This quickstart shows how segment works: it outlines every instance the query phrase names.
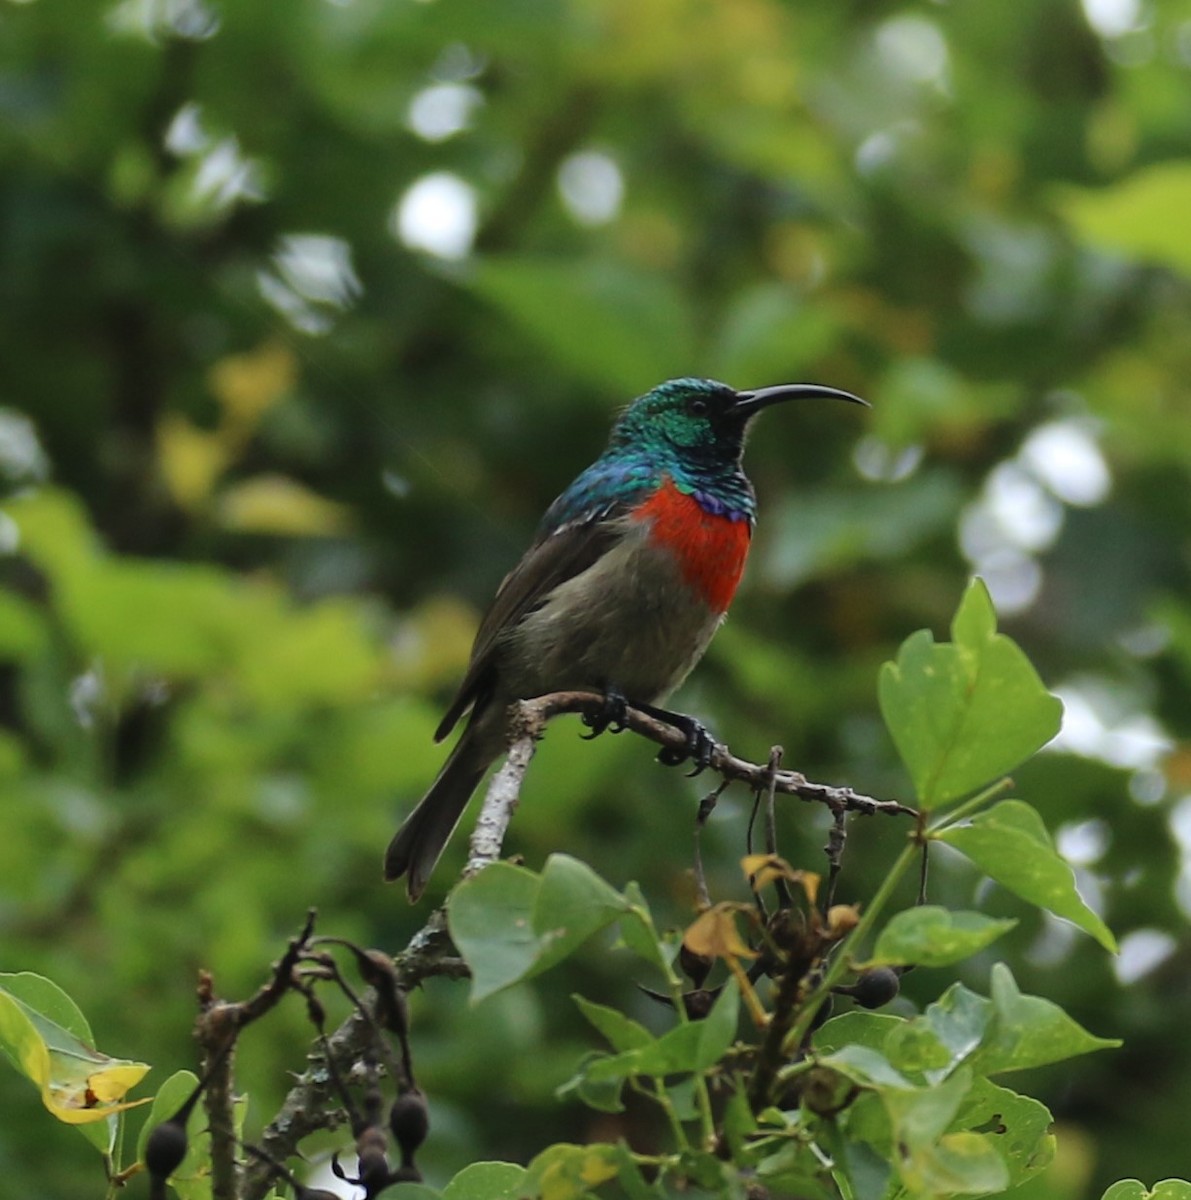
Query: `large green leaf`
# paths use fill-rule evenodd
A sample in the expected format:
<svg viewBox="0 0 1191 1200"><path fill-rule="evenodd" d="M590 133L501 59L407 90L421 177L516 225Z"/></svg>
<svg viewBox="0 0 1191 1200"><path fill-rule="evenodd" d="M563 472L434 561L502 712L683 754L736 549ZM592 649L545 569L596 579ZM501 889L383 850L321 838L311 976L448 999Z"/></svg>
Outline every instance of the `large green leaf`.
<svg viewBox="0 0 1191 1200"><path fill-rule="evenodd" d="M824 1055L836 1052L850 1045L859 1045L881 1052L892 1030L906 1024L905 1018L880 1013L864 1011L857 1008L830 1019L812 1034L815 1051Z"/></svg>
<svg viewBox="0 0 1191 1200"><path fill-rule="evenodd" d="M473 1003L525 977L532 969L544 948L533 928L532 917L538 889L538 877L529 870L498 861L455 888L448 903L449 926L452 938L471 970Z"/></svg>
<svg viewBox="0 0 1191 1200"><path fill-rule="evenodd" d="M936 644L928 631L919 631L904 642L895 662L884 664L879 677L879 697L882 714L914 782L915 791L923 807L931 809L961 797L994 780L1034 753L1058 732L1062 710L1060 701L1048 693L1020 648L1006 636L996 632L996 615L985 585L977 578L968 586L952 625L952 643Z"/></svg>
<svg viewBox="0 0 1191 1200"><path fill-rule="evenodd" d="M872 957L872 963L898 965L945 966L975 954L1013 927L1017 922L1010 919L996 919L972 912L955 912L936 906L922 905L897 913L885 927L878 938Z"/></svg>
<svg viewBox="0 0 1191 1200"><path fill-rule="evenodd" d="M583 862L567 855L555 854L548 859L542 873L532 916L532 924L542 946L541 956L535 967L535 973L546 969L568 956L592 935L630 911L630 903Z"/></svg>
<svg viewBox="0 0 1191 1200"><path fill-rule="evenodd" d="M567 855L552 855L540 876L526 869L498 862L460 884L450 896L448 915L451 935L472 971L472 1003L503 988L544 971L569 955L591 936L627 914L637 920L637 912L627 899L601 880L588 866Z"/></svg>
<svg viewBox="0 0 1191 1200"><path fill-rule="evenodd" d="M1046 999L1021 993L1008 967L999 963L993 967L991 979L992 1016L979 1050L971 1059L985 1075L1045 1065L1092 1051L1121 1045L1121 1040L1100 1038L1087 1032L1055 1003Z"/></svg>
<svg viewBox="0 0 1191 1200"><path fill-rule="evenodd" d="M1055 1136L1050 1132L1053 1117L1045 1106L1032 1098L1015 1093L984 1078L978 1078L974 1082L953 1123L953 1128L981 1132L994 1147L1009 1172L1009 1186L1013 1187L1044 1170L1054 1158Z"/></svg>
<svg viewBox="0 0 1191 1200"><path fill-rule="evenodd" d="M890 1030L884 1049L889 1061L903 1071L922 1071L928 1080L938 1082L963 1063L986 1075L1044 1065L1120 1043L1091 1035L1049 1000L1020 993L1007 966L999 963L992 968L991 999L983 997L956 983L920 1015Z"/></svg>
<svg viewBox="0 0 1191 1200"><path fill-rule="evenodd" d="M1018 800L1006 800L974 816L969 823L942 830L936 837L959 850L992 878L1017 895L1075 924L1089 933L1108 950L1115 952L1118 946L1113 935L1100 917L1087 906L1078 893L1072 869L1056 852L1041 818L1032 807Z"/></svg>

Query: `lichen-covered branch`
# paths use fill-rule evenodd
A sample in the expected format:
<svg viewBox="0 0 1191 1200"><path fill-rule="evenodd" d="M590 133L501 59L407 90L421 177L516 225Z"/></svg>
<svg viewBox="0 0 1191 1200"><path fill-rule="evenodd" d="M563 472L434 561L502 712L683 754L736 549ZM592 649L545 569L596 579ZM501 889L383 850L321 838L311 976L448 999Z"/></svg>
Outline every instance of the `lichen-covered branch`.
<svg viewBox="0 0 1191 1200"><path fill-rule="evenodd" d="M293 1155L302 1139L316 1131L335 1127L342 1119L330 1072L325 1065L321 1044L316 1039L308 1055L308 1067L293 1086L277 1114L255 1141L269 1158L281 1162ZM438 909L394 961L400 986L407 991L433 975L466 979L469 970L457 955L446 931L445 914ZM353 1012L326 1041L340 1074L349 1076L355 1064L373 1053L375 1035L374 1024L365 1013ZM268 1160L259 1157L244 1167L242 1189L243 1200L259 1200L268 1192L274 1171ZM374 995L369 991L364 998L365 1005L372 1005Z"/></svg>

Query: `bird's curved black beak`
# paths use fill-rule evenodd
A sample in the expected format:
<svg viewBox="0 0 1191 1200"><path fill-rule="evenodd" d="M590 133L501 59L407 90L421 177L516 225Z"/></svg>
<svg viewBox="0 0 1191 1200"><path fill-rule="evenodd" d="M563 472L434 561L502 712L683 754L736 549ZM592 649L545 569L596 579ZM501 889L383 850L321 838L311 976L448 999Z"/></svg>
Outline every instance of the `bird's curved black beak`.
<svg viewBox="0 0 1191 1200"><path fill-rule="evenodd" d="M735 402L731 410L732 414L747 418L771 405L794 399L825 398L845 401L869 407L868 402L849 392L823 385L813 384L783 384L757 389L737 392Z"/></svg>

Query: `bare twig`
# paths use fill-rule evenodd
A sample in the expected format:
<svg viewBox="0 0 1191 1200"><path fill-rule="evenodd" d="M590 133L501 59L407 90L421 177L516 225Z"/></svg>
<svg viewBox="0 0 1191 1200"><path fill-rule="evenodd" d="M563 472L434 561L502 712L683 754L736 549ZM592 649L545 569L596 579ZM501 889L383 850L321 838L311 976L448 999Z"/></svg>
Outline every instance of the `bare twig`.
<svg viewBox="0 0 1191 1200"><path fill-rule="evenodd" d="M274 965L270 980L245 1002L227 1002L216 997L212 977L205 971L200 977L199 996L200 1015L196 1023L196 1036L202 1048L207 1083L203 1098L211 1133L211 1188L213 1200L240 1200L240 1170L235 1132L233 1072L234 1066L234 1042L241 1029L273 1008L290 988L297 965L313 932L316 910L310 909L300 934L291 939L284 954Z"/></svg>
<svg viewBox="0 0 1191 1200"><path fill-rule="evenodd" d="M196 1035L202 1049L205 1086L203 1100L211 1135L211 1192L213 1200L239 1200L239 1167L234 1129L234 1045L239 1026L235 1011L238 1006L218 1000L214 995L211 977L205 972L200 976L199 991L200 1015L196 1024Z"/></svg>
<svg viewBox="0 0 1191 1200"><path fill-rule="evenodd" d="M276 1116L255 1140L269 1160L284 1161L294 1153L302 1139L315 1131L331 1128L341 1119L330 1071L325 1064L320 1042L316 1040L308 1057L309 1066L292 1087ZM430 977L466 978L469 973L465 963L457 956L446 930L445 914L438 909L394 961L401 988L408 990ZM371 1055L375 1037L373 1021L368 1013L356 1010L326 1039L327 1051L342 1074L349 1074L355 1063ZM243 1200L259 1200L268 1192L273 1168L263 1159L246 1165L242 1188ZM369 991L363 998L364 1009L369 1009L374 996Z"/></svg>
<svg viewBox="0 0 1191 1200"><path fill-rule="evenodd" d="M701 833L717 803L720 796L728 785L728 780L722 780L719 784L701 800L697 810L694 833L694 874L696 890L696 906L699 911L704 911L712 906L702 859L701 842Z"/></svg>
<svg viewBox="0 0 1191 1200"><path fill-rule="evenodd" d="M834 901L836 886L841 868L843 852L846 844L848 811L844 808L838 807L833 809L833 823L824 849L829 865L827 885L824 891L821 910L825 916Z"/></svg>

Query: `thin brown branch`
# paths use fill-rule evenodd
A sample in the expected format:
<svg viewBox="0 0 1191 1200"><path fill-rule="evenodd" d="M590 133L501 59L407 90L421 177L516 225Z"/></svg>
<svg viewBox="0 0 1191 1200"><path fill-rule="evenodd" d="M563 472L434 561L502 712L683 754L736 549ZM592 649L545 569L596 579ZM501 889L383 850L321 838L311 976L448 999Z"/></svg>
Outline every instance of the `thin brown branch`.
<svg viewBox="0 0 1191 1200"><path fill-rule="evenodd" d="M715 743L710 757L709 768L726 780L743 783L755 791L765 793L772 787L773 793L825 805L834 812L840 810L867 815L877 814L918 816L916 809L895 800L879 800L847 788L812 782L799 772L790 770L771 770L768 763L754 763L733 755L723 743ZM511 706L511 727L515 735L509 739L515 750L526 739L539 739L548 721L559 714L572 713L598 718L604 707L604 698L598 694L584 691L563 691L519 702ZM687 748L687 737L683 731L630 706L626 706L624 727L662 747L681 752ZM518 784L525 771L522 765L516 777Z"/></svg>
<svg viewBox="0 0 1191 1200"><path fill-rule="evenodd" d="M211 1134L211 1192L213 1200L239 1200L239 1167L234 1129L234 1044L240 1026L235 1012L238 1007L215 998L211 976L205 972L200 976L199 991L200 1015L196 1023L196 1035L202 1050L204 1087L203 1102Z"/></svg>

